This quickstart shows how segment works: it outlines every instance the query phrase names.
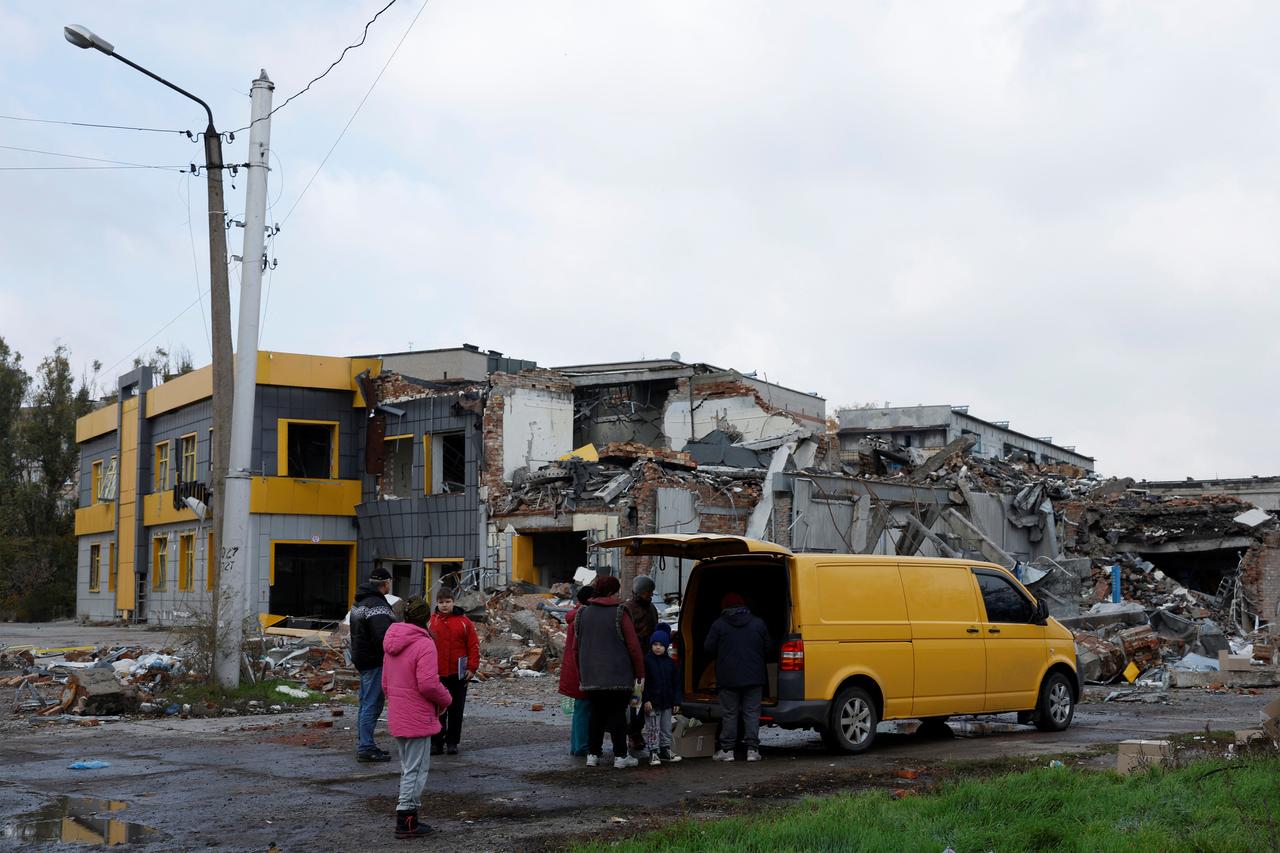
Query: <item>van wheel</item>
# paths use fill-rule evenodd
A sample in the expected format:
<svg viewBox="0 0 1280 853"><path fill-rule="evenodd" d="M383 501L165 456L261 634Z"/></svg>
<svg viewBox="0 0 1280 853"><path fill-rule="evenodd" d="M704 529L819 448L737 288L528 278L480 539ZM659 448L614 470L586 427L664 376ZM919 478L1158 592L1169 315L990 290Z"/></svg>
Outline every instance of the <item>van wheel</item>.
<svg viewBox="0 0 1280 853"><path fill-rule="evenodd" d="M824 732L824 739L832 749L851 754L866 752L875 739L878 716L874 701L866 690L852 685L841 690L831 705L827 727Z"/></svg>
<svg viewBox="0 0 1280 853"><path fill-rule="evenodd" d="M1036 708L1034 725L1042 731L1062 731L1069 727L1074 715L1075 705L1075 697L1070 684L1066 677L1061 672L1053 672L1046 677L1041 687L1039 700Z"/></svg>

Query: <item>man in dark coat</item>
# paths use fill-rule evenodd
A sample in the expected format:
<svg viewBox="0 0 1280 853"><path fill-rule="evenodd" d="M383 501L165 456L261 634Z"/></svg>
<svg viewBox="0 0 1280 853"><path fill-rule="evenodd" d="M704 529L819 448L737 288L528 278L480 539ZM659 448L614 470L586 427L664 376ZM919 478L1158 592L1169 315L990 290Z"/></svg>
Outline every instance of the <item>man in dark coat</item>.
<svg viewBox="0 0 1280 853"><path fill-rule="evenodd" d="M647 575L637 575L633 581L633 594L623 605L631 617L637 636L644 644L656 629L658 624L658 612L652 601L655 589L655 583L652 577ZM643 731L646 716L641 709L631 708L628 712L628 736L629 746L632 753L643 752L646 748Z"/></svg>
<svg viewBox="0 0 1280 853"><path fill-rule="evenodd" d="M393 610L385 597L391 587L391 575L385 568L377 567L370 573L368 582L358 587L349 619L350 629L350 653L353 665L360 672L359 710L357 720L357 760L364 762L382 762L390 760L390 753L377 747L373 738L375 727L386 703L382 687L383 640L387 630L396 620Z"/></svg>
<svg viewBox="0 0 1280 853"><path fill-rule="evenodd" d="M747 761L759 761L759 725L764 686L768 683L766 662L772 644L767 628L762 620L751 613L741 595L730 592L721 601L722 613L713 624L704 643L705 651L716 657L716 677L719 699L723 712L718 748L712 759L720 761L733 761L735 745L739 734L739 717L741 721L742 740L747 749Z"/></svg>

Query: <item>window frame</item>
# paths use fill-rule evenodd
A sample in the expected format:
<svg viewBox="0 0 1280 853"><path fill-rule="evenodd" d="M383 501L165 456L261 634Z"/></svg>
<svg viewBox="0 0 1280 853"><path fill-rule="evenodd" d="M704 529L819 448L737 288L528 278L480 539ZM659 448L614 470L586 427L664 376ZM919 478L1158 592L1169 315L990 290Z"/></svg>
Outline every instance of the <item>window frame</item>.
<svg viewBox="0 0 1280 853"><path fill-rule="evenodd" d="M94 505L100 502L98 496L100 489L105 468L103 459L97 459L91 463L91 491L89 505Z"/></svg>
<svg viewBox="0 0 1280 853"><path fill-rule="evenodd" d="M169 539L168 534L152 536L151 592L167 592L168 546Z"/></svg>
<svg viewBox="0 0 1280 853"><path fill-rule="evenodd" d="M195 532L178 534L178 592L194 592L194 566Z"/></svg>
<svg viewBox="0 0 1280 853"><path fill-rule="evenodd" d="M993 624L1016 625L1036 625L1036 605L1027 595L1014 580L1001 573L988 569L973 568L972 572L979 587L978 592L986 622ZM987 603L987 599L980 580L985 577L991 578L1005 584L1021 600L1028 610L1028 615L1025 620L1015 621L993 618Z"/></svg>
<svg viewBox="0 0 1280 853"><path fill-rule="evenodd" d="M89 592L96 593L101 591L101 543L94 543L89 546L89 571L88 575L89 587Z"/></svg>
<svg viewBox="0 0 1280 853"><path fill-rule="evenodd" d="M414 436L411 432L397 435L385 436L383 448L384 470L382 474L378 476L378 494L383 495L388 494L403 498L410 498L414 496L414 492L412 484L414 464L412 456L413 452ZM391 462L393 455L390 451L392 446L399 450L401 446L399 442L408 442L410 454L408 477L408 483L402 486L394 476L391 479L392 485L396 487L396 491L388 492L384 487L387 477L387 469Z"/></svg>
<svg viewBox="0 0 1280 853"><path fill-rule="evenodd" d="M295 479L312 480L324 479L331 480L340 479L339 454L340 422L335 420L321 420L290 418L278 418L277 423L277 476ZM296 476L289 474L288 462L289 427L294 424L316 426L326 426L330 428L330 460L328 477Z"/></svg>
<svg viewBox="0 0 1280 853"><path fill-rule="evenodd" d="M183 483L198 481L198 433L193 432L179 437L178 442L181 477ZM188 459L190 463L190 476L188 476Z"/></svg>
<svg viewBox="0 0 1280 853"><path fill-rule="evenodd" d="M161 442L157 442L154 446L153 468L152 475L153 493L160 493L169 490L172 471L172 439Z"/></svg>

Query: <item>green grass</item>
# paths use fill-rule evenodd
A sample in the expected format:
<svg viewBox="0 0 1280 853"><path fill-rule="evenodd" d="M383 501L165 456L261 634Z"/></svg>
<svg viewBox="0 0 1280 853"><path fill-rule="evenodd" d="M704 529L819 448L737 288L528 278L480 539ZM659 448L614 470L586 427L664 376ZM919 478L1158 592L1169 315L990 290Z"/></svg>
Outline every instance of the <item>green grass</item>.
<svg viewBox="0 0 1280 853"><path fill-rule="evenodd" d="M983 779L963 779L941 785L937 791L895 800L889 791L867 791L799 802L758 816L701 822L681 821L670 828L613 844L597 842L575 850L668 851L916 851L939 853L949 846L959 853L1036 850L1095 851L1249 851L1280 850L1280 758L1266 758L1203 762L1179 769L1120 777L1114 773L1042 768ZM1225 771L1206 776L1206 772L1226 767Z"/></svg>
<svg viewBox="0 0 1280 853"><path fill-rule="evenodd" d="M287 680L269 680L255 684L243 682L236 688L229 690L211 682L175 685L164 693L164 701L194 706L243 707L255 699L267 706L274 705L294 706L326 701L330 698L327 694L307 690L295 682ZM308 694L306 698L295 697L275 690L280 684L304 691Z"/></svg>

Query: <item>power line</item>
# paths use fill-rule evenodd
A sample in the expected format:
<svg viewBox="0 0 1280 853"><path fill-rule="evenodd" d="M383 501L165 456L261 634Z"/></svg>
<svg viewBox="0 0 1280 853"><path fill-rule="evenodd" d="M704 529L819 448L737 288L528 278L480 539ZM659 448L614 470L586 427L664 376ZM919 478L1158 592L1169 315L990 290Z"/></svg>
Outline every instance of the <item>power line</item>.
<svg viewBox="0 0 1280 853"><path fill-rule="evenodd" d="M73 171L96 170L119 170L142 169L161 170L181 172L187 172L188 170L176 167L139 165L137 166L125 165L113 166L34 166L20 167L6 166L0 167L0 171Z"/></svg>
<svg viewBox="0 0 1280 853"><path fill-rule="evenodd" d="M282 224L287 221L302 199L338 145L381 79L400 48L414 27L430 0L423 0L423 3L370 86L319 165L281 221Z"/></svg>
<svg viewBox="0 0 1280 853"><path fill-rule="evenodd" d="M116 362L105 369L104 374L109 375L118 366L143 349L156 338L180 319L193 308L202 302L203 298L209 294L209 290L205 289L195 301L190 304L175 316L141 344Z"/></svg>
<svg viewBox="0 0 1280 853"><path fill-rule="evenodd" d="M146 132L170 133L184 135L194 140L195 136L190 130L167 129L159 128L126 126L70 121L41 119L6 115L0 115L0 119L13 121L71 126L94 128L113 129Z"/></svg>
<svg viewBox="0 0 1280 853"><path fill-rule="evenodd" d="M338 64L342 61L348 51L361 46L365 43L371 25L398 0L391 0L383 7L365 24L359 41L345 47L339 56L324 72L313 78L299 91L274 108L267 115L254 120L250 125L238 129L232 132L237 134L252 127L253 123L269 118L289 104L289 103L309 90L312 84L323 78Z"/></svg>
<svg viewBox="0 0 1280 853"><path fill-rule="evenodd" d="M110 164L121 167L156 169L177 169L181 167L150 165L86 156L4 145L0 145L0 149L28 153ZM13 171L24 167L8 167Z"/></svg>

